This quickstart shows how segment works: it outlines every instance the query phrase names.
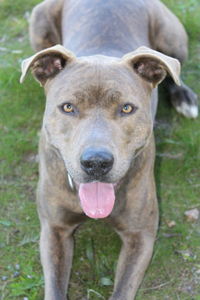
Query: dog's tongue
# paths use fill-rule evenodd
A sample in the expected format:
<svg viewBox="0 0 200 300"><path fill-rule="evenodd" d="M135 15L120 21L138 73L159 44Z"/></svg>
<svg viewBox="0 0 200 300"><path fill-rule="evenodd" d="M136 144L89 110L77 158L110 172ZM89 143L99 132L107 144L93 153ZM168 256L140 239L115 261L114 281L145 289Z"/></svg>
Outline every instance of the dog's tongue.
<svg viewBox="0 0 200 300"><path fill-rule="evenodd" d="M114 205L115 199L114 186L115 185L106 183L98 182L91 182L93 183L80 184L79 191L79 195L81 203L81 205L85 214L91 218L95 218L95 219L107 217L112 211Z"/></svg>

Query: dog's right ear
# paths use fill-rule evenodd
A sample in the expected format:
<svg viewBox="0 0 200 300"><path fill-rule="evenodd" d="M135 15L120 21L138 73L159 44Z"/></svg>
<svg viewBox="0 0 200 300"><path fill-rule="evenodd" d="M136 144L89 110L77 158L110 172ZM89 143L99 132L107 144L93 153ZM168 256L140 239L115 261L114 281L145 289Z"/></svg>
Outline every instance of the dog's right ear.
<svg viewBox="0 0 200 300"><path fill-rule="evenodd" d="M75 59L75 55L60 45L57 45L43 50L28 58L23 61L21 66L22 70L22 74L20 79L20 83L22 83L23 82L26 75L30 68L32 71L33 75L39 83L43 86L44 86L47 80L52 78L58 74L65 66L68 63Z"/></svg>

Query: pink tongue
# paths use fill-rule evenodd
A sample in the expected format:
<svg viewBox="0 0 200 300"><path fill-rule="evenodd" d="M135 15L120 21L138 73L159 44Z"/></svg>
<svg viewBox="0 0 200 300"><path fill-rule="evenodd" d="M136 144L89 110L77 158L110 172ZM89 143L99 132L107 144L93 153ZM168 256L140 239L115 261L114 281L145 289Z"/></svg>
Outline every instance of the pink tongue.
<svg viewBox="0 0 200 300"><path fill-rule="evenodd" d="M114 205L115 199L114 187L113 184L104 183L100 182L91 182L93 183L80 184L79 191L79 195L81 203L81 205L85 214L91 218L104 218L108 216L112 211Z"/></svg>

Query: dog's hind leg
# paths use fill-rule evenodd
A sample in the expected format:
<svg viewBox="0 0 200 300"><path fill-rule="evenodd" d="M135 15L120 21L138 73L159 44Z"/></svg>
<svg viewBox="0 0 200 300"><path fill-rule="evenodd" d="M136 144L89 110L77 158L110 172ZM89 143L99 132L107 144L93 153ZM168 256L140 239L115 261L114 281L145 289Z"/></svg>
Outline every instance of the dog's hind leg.
<svg viewBox="0 0 200 300"><path fill-rule="evenodd" d="M64 0L46 0L41 3L34 8L31 16L30 23L30 40L32 48L36 51L39 51L46 48L62 43L61 32L61 20L62 8Z"/></svg>
<svg viewBox="0 0 200 300"><path fill-rule="evenodd" d="M176 16L167 9L167 7L159 1L157 1L155 6L155 1L151 1L154 2L150 6L150 15L151 13L150 21L150 37L153 48L168 55L178 59L182 63L187 59L188 51L188 40L187 35L184 28ZM198 111L197 96L187 85L182 82L182 86L177 86L168 76L164 83L168 90L170 99L172 104L178 112L186 117L191 118L196 118L198 115Z"/></svg>

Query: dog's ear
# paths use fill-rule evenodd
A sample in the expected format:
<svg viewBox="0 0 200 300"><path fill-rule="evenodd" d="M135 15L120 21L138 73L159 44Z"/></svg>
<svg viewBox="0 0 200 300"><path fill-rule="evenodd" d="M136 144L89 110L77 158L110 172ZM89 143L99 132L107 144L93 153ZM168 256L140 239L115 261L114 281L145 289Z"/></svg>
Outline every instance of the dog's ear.
<svg viewBox="0 0 200 300"><path fill-rule="evenodd" d="M51 78L52 78L56 75L64 68L66 64L75 59L75 57L70 51L66 50L63 46L59 45L57 45L43 50L28 58L24 60L23 61L21 66L22 72L21 78L20 79L20 83L22 83L29 69L31 69L33 74L36 79L41 85L45 85L46 81Z"/></svg>
<svg viewBox="0 0 200 300"><path fill-rule="evenodd" d="M129 64L137 74L142 78L147 81L151 83L154 88L165 78L167 74L171 76L176 84L180 86L180 81L179 77L180 73L180 63L178 60L163 54L159 52L146 47L139 47L136 51L129 53L122 57L122 61L124 61Z"/></svg>

